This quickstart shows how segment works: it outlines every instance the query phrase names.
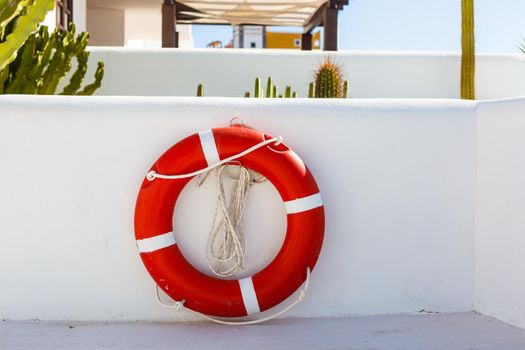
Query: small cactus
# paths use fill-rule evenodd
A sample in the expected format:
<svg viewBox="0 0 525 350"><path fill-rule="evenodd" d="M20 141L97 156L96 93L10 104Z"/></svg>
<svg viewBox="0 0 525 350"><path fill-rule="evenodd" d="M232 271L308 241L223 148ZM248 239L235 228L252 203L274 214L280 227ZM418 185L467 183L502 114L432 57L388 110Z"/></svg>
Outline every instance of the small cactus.
<svg viewBox="0 0 525 350"><path fill-rule="evenodd" d="M342 98L348 98L349 86L348 82L346 79L343 84L343 94Z"/></svg>
<svg viewBox="0 0 525 350"><path fill-rule="evenodd" d="M254 97L257 98L259 98L263 97L263 91L261 83L261 80L258 76L255 81L254 93Z"/></svg>
<svg viewBox="0 0 525 350"><path fill-rule="evenodd" d="M316 72L313 97L318 98L345 98L344 84L341 71L339 66L334 63L332 59L327 58L320 66ZM348 87L348 83L346 83L346 87ZM313 88L311 84L309 88Z"/></svg>
<svg viewBox="0 0 525 350"><path fill-rule="evenodd" d="M203 85L202 84L198 84L197 88L197 92L196 96L199 97L203 97L204 95Z"/></svg>
<svg viewBox="0 0 525 350"><path fill-rule="evenodd" d="M286 86L285 91L285 98L290 98L291 96L291 86Z"/></svg>
<svg viewBox="0 0 525 350"><path fill-rule="evenodd" d="M308 97L310 98L314 98L315 96L315 84L312 82L310 82L309 87Z"/></svg>
<svg viewBox="0 0 525 350"><path fill-rule="evenodd" d="M272 77L268 77L266 85L266 89L264 91L261 80L258 76L255 80L253 97L258 98L283 98L283 95L286 98L294 98L298 97L297 92L292 90L291 86L286 86L284 94L280 94L278 92L279 90L274 82ZM251 93L248 90L243 96L248 98L251 97Z"/></svg>
<svg viewBox="0 0 525 350"><path fill-rule="evenodd" d="M271 77L268 77L266 88L266 98L270 98L274 97L273 94L274 89L272 88L274 87L273 80Z"/></svg>

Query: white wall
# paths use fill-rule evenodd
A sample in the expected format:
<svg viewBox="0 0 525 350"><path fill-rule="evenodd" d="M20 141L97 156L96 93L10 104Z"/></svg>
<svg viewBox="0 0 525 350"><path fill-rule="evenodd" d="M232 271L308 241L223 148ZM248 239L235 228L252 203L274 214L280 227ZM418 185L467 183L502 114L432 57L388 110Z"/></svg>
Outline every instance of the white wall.
<svg viewBox="0 0 525 350"><path fill-rule="evenodd" d="M480 104L478 108L477 133L478 144L477 171L476 249L476 288L475 303L476 309L483 313L498 317L505 321L525 328L525 256L524 252L525 242L525 186L523 185L525 177L525 100L500 101Z"/></svg>
<svg viewBox="0 0 525 350"><path fill-rule="evenodd" d="M260 76L264 81L271 75L282 90L289 84L302 96L307 96L308 84L313 78L315 68L327 56L327 52L299 52L291 50L251 50L217 49L185 50L178 49L148 50L136 50L92 48L92 64L100 58L106 62L106 75L103 87L99 93L105 95L141 95L194 96L198 84L203 83L206 96L225 96L240 97L248 90L253 91L255 77ZM340 52L328 54L341 64L350 84L350 95L355 98L459 98L460 60L459 54L370 52ZM477 63L477 91L479 99L525 96L525 54L510 55L479 55Z"/></svg>
<svg viewBox="0 0 525 350"><path fill-rule="evenodd" d="M130 7L125 10L125 46L137 48L161 48L162 19L161 12L160 2L158 9L146 8L136 8ZM193 48L193 40L190 25L177 25L176 29L179 33L179 48Z"/></svg>
<svg viewBox="0 0 525 350"><path fill-rule="evenodd" d="M323 316L409 312L423 310L451 312L472 310L474 290L475 130L475 104L470 102L433 100L288 100L124 97L108 98L1 96L0 101L0 158L3 170L0 174L0 234L3 243L0 247L0 315L10 319L82 320L182 320L191 316L160 308L154 301L152 283L139 258L134 242L133 215L135 200L142 179L150 165L163 151L182 138L199 130L228 124L232 116L241 116L250 125L274 135L280 135L305 161L316 176L324 198L327 221L325 242L306 301L289 314L297 316ZM196 222L207 216L190 209L211 207L187 196L185 220ZM260 207L252 203L247 219L254 227L259 221L250 220ZM206 235L208 226L200 224L199 229ZM272 215L279 216L279 204Z"/></svg>

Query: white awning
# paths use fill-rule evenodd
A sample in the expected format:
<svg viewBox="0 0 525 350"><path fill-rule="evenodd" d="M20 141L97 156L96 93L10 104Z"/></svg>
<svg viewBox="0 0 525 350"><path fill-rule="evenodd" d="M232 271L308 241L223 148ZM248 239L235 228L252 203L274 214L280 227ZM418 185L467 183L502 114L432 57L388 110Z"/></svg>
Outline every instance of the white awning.
<svg viewBox="0 0 525 350"><path fill-rule="evenodd" d="M179 6L177 23L235 24L251 24L275 26L305 26L318 9L326 3L326 0L178 0L177 3L184 6Z"/></svg>

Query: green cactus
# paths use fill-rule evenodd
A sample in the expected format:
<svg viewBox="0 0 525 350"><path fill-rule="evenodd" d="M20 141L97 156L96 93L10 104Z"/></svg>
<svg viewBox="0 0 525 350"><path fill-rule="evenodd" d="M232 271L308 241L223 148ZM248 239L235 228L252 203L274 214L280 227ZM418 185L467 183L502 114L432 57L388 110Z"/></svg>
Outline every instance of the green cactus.
<svg viewBox="0 0 525 350"><path fill-rule="evenodd" d="M316 73L313 97L318 98L345 98L345 92L344 88L345 84L343 80L340 68L337 64L335 64L331 58L327 58L319 67ZM348 83L346 81L346 87L348 87Z"/></svg>
<svg viewBox="0 0 525 350"><path fill-rule="evenodd" d="M47 12L53 9L55 0L0 0L0 70L3 70L9 64L16 59L18 51L24 44L30 35L37 30L38 26L44 19ZM12 30L7 30L9 28Z"/></svg>
<svg viewBox="0 0 525 350"><path fill-rule="evenodd" d="M473 100L475 99L475 46L474 23L474 0L462 0L462 45L461 68L461 98Z"/></svg>
<svg viewBox="0 0 525 350"><path fill-rule="evenodd" d="M202 84L198 84L197 91L196 97L197 96L198 97L203 97L204 95L203 85Z"/></svg>
<svg viewBox="0 0 525 350"><path fill-rule="evenodd" d="M92 95L97 89L101 87L101 83L104 75L104 63L102 62L98 62L97 64L97 68L94 75L95 79L92 83L85 86L82 90L77 93L77 95Z"/></svg>
<svg viewBox="0 0 525 350"><path fill-rule="evenodd" d="M314 98L315 96L315 84L312 82L310 82L309 87L308 97L310 98Z"/></svg>
<svg viewBox="0 0 525 350"><path fill-rule="evenodd" d="M0 93L19 94L42 94L49 95L55 93L61 81L72 68L72 59L76 60L76 69L71 75L68 83L60 94L65 95L91 95L101 86L101 82L104 75L104 64L99 61L95 74L95 80L81 90L81 86L87 71L89 54L86 49L90 36L84 32L76 35L76 27L72 23L66 31L56 30L50 34L46 26L41 26L38 31L32 33L18 50L14 59L0 71ZM18 16L24 16L22 11ZM6 27L6 31L10 30Z"/></svg>
<svg viewBox="0 0 525 350"><path fill-rule="evenodd" d="M266 90L266 98L270 98L274 97L273 94L274 89L273 88L274 86L272 77L268 77L267 81Z"/></svg>
<svg viewBox="0 0 525 350"><path fill-rule="evenodd" d="M283 98L283 94L278 94L278 89L274 82L272 77L268 77L265 92L261 84L261 80L258 76L255 80L253 97L260 98L264 97L267 98ZM286 86L284 97L289 98L293 98L297 97L297 92L292 90L291 86ZM251 97L251 93L247 91L243 96L248 98Z"/></svg>
<svg viewBox="0 0 525 350"><path fill-rule="evenodd" d="M345 80L343 84L343 93L342 98L348 98L349 88L349 84L347 80Z"/></svg>
<svg viewBox="0 0 525 350"><path fill-rule="evenodd" d="M286 98L290 98L292 93L291 92L291 86L286 86L285 91L284 97Z"/></svg>
<svg viewBox="0 0 525 350"><path fill-rule="evenodd" d="M254 92L254 96L255 98L259 98L263 97L263 90L261 82L261 80L258 76L255 81Z"/></svg>

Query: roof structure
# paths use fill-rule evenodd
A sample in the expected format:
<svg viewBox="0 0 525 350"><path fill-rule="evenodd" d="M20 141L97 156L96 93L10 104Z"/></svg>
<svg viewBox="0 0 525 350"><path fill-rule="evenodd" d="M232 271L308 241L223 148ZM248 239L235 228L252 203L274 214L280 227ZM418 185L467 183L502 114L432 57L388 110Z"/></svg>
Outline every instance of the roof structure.
<svg viewBox="0 0 525 350"><path fill-rule="evenodd" d="M177 38L176 29L171 26L173 21L177 24L217 24L240 25L287 26L303 27L302 47L305 50L311 50L311 31L318 26L324 26L324 50L337 50L337 12L343 9L349 0L163 0L163 47L177 47Z"/></svg>
<svg viewBox="0 0 525 350"><path fill-rule="evenodd" d="M248 24L274 26L305 26L314 15L317 10L326 4L326 0L179 0L175 2L178 8L177 19L177 23L186 24Z"/></svg>

